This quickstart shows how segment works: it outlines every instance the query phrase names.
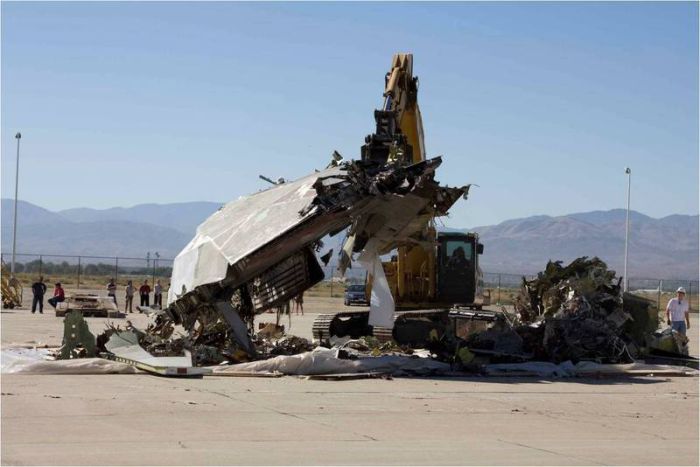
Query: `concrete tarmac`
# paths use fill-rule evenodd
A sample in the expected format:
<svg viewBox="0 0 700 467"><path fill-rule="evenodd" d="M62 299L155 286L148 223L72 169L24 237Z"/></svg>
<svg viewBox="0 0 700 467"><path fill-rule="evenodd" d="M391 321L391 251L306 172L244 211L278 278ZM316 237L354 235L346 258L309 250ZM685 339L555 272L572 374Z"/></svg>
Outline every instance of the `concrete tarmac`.
<svg viewBox="0 0 700 467"><path fill-rule="evenodd" d="M295 377L267 378L209 377L201 379L175 379L139 374L135 375L2 375L1 455L3 465L143 465L198 465L202 464L297 465L305 464L446 465L698 465L698 377L573 379L505 378L397 378L390 380L313 381ZM31 341L59 345L62 335L62 319L54 317L47 308L44 315L32 315L25 309L1 313L2 345ZM305 317L292 316L291 333L310 337L311 322L317 313L339 308L339 299L307 297ZM92 332L102 332L106 319L88 318ZM697 315L693 315L691 350L697 353ZM129 315L136 326L145 325L145 315ZM274 315L263 315L261 321L274 321Z"/></svg>

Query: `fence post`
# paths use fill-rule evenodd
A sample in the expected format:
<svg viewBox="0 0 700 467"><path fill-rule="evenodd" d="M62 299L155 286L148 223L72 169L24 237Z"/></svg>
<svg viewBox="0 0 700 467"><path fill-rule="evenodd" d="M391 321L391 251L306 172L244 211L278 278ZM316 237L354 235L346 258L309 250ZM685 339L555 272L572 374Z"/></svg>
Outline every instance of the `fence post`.
<svg viewBox="0 0 700 467"><path fill-rule="evenodd" d="M118 257L115 257L115 283L119 282L118 281Z"/></svg>
<svg viewBox="0 0 700 467"><path fill-rule="evenodd" d="M657 313L661 308L661 298L662 282L663 284L662 280L659 280L658 286L657 297Z"/></svg>
<svg viewBox="0 0 700 467"><path fill-rule="evenodd" d="M688 288L688 303L689 313L692 309L692 281L689 281Z"/></svg>
<svg viewBox="0 0 700 467"><path fill-rule="evenodd" d="M79 255L78 259L77 278L77 289L80 289L80 283L81 265L81 258Z"/></svg>
<svg viewBox="0 0 700 467"><path fill-rule="evenodd" d="M497 295L497 305L500 306L501 290L501 275L499 272L498 276Z"/></svg>
<svg viewBox="0 0 700 467"><path fill-rule="evenodd" d="M43 257L44 256L40 255L39 261L39 276L42 276L43 274Z"/></svg>
<svg viewBox="0 0 700 467"><path fill-rule="evenodd" d="M153 287L155 287L155 283L156 267L156 263L157 259L154 259L153 262L152 282Z"/></svg>

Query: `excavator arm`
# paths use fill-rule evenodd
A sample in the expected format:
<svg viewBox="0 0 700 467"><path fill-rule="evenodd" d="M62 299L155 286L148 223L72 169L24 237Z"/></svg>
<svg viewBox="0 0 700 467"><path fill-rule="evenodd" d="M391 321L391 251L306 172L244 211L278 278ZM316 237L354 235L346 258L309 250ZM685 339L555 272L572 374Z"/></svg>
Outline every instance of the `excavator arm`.
<svg viewBox="0 0 700 467"><path fill-rule="evenodd" d="M422 119L417 99L418 83L418 78L413 76L413 54L395 54L392 60L392 67L386 76L383 110L395 112L399 128L406 138L408 144L412 147L413 153L412 161L416 163L426 159Z"/></svg>
<svg viewBox="0 0 700 467"><path fill-rule="evenodd" d="M390 71L385 76L384 102L381 110L375 110L374 115L376 123L375 133L367 136L361 150L362 160L385 164L390 163L402 165L416 164L426 160L426 156L422 120L417 98L418 86L418 78L413 75L413 54L394 54ZM436 260L434 246L436 242L436 232L432 217L427 219L419 229L415 244L398 246L396 259L384 263L384 270L397 306L416 306L429 303L436 298Z"/></svg>
<svg viewBox="0 0 700 467"><path fill-rule="evenodd" d="M397 163L406 165L423 161L426 157L423 136L423 129L421 116L417 100L418 78L413 76L413 54L395 54L392 60L392 68L386 75L385 79L384 102L381 110L375 110L376 132L367 136L361 152L363 160L369 160L380 163Z"/></svg>

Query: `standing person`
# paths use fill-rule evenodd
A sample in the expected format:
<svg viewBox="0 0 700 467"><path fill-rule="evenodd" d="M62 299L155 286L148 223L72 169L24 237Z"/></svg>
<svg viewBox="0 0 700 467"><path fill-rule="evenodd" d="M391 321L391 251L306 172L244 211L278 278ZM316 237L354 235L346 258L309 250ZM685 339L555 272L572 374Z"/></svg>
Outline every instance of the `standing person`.
<svg viewBox="0 0 700 467"><path fill-rule="evenodd" d="M162 286L160 280L158 279L154 287L154 300L153 304L154 308L162 309Z"/></svg>
<svg viewBox="0 0 700 467"><path fill-rule="evenodd" d="M43 297L46 292L47 288L43 281L43 277L41 275L38 280L32 284L31 288L33 293L32 310L31 311L33 315L36 311L37 303L38 305L40 314L43 314Z"/></svg>
<svg viewBox="0 0 700 467"><path fill-rule="evenodd" d="M296 314L298 315L300 310L302 316L304 315L303 302L303 292L302 292L296 296L294 300L296 305L295 310L296 308Z"/></svg>
<svg viewBox="0 0 700 467"><path fill-rule="evenodd" d="M54 294L52 298L48 300L48 303L52 305L56 309L58 303L65 301L65 293L62 287L60 282L55 284Z"/></svg>
<svg viewBox="0 0 700 467"><path fill-rule="evenodd" d="M149 306L149 298L151 290L150 286L148 284L148 280L146 279L143 284L139 289L141 302L139 306Z"/></svg>
<svg viewBox="0 0 700 467"><path fill-rule="evenodd" d="M682 286L677 289L677 298L674 298L669 301L666 308L667 323L671 325L672 329L685 336L687 331L690 327L689 318L689 304L687 300L685 300L685 290Z"/></svg>
<svg viewBox="0 0 700 467"><path fill-rule="evenodd" d="M125 313L129 313L133 313L132 307L134 295L136 290L131 280L129 280L125 289L126 293L125 300Z"/></svg>
<svg viewBox="0 0 700 467"><path fill-rule="evenodd" d="M117 287L113 278L112 277L106 287L108 291L108 296L113 298L115 305L117 305L116 293Z"/></svg>

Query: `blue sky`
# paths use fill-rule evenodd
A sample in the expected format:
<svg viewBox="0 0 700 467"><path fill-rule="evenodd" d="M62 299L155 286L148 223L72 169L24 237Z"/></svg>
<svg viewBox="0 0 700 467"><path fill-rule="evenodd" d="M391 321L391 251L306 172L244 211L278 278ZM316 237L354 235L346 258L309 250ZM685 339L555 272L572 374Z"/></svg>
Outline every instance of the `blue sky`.
<svg viewBox="0 0 700 467"><path fill-rule="evenodd" d="M633 167L632 208L658 218L673 213L698 214L698 3L256 3L2 3L2 197L14 196L15 132L21 130L20 198L51 209L126 206L148 202L227 201L265 186L257 174L295 178L326 165L335 148L347 158L357 158L365 135L374 131L373 110L381 105L384 75L395 51L413 52L428 154L445 156L437 179L452 185L476 183L469 201L460 201L444 224L454 227L484 225L535 214L555 215L625 206L625 165Z"/></svg>

